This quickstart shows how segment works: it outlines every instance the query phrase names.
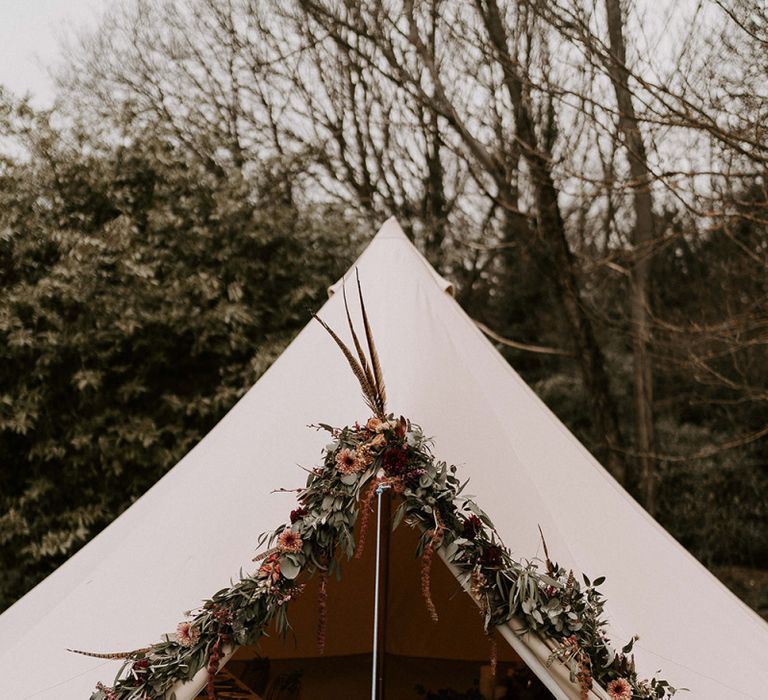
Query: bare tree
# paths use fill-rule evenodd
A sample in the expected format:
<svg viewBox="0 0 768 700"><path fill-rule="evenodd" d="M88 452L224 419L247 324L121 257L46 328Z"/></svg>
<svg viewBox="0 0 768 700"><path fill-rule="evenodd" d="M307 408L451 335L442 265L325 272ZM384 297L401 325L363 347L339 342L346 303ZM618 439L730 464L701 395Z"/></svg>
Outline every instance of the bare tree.
<svg viewBox="0 0 768 700"><path fill-rule="evenodd" d="M640 3L628 11L617 1L402 0L393 4L294 0L292 3L264 3L256 0L193 0L191 3L138 0L114 12L96 35L84 41L68 80L73 99L88 102L104 115L121 113L134 134L140 127L161 133L195 154L213 173L268 168L275 161L294 165L288 196L332 200L372 221L394 213L434 263L458 278L462 300L479 305L477 295L494 295L513 282L510 271L529 260L529 277L557 302L556 332L509 347L552 345L574 358L593 409L589 414L602 456L611 470L622 479L625 455L637 455L644 489L643 501L653 511L655 372L726 378L722 386L748 384L713 358L701 329L718 327L712 318L691 317L688 324L667 309L666 291L652 289L651 260L678 251L701 249L709 239L724 236L744 264L734 267L754 275L765 256L757 231L765 219L758 190L765 187L764 128L759 79L765 63L757 0L709 6L709 14L695 16L665 72L644 43ZM632 349L633 369L625 382L634 397L634 438L631 448L620 435L620 414L608 377L622 371L624 343ZM734 50L725 67L704 59L709 48L702 29L725 19L726 27L716 41ZM730 347L740 352L740 330L758 328L759 306L748 312L729 300L743 324L721 326L712 348L723 342L722 327L733 328ZM741 224L751 223L755 232L748 242L737 232ZM738 89L742 76L750 89Z"/></svg>
<svg viewBox="0 0 768 700"><path fill-rule="evenodd" d="M475 177L504 214L509 228L520 233L520 215L534 223L524 232L535 237L541 265L549 271L547 277L561 306L585 385L594 406L594 420L608 468L622 480L625 472L617 451L621 443L616 408L605 367L605 361L584 304L578 282L576 262L568 240L552 169L549 113L537 111L532 97L530 68L541 42L535 18L523 4L502 10L495 0L477 1L470 6L447 5L442 17L440 39L436 43L426 28L431 8L429 3L408 1L396 6L361 6L356 3L325 3L312 0L299 0L298 6L344 50L356 55L443 120L470 163ZM457 86L457 76L468 77L472 90L469 95ZM527 175L521 192L518 178L523 169ZM494 107L502 117L493 127ZM530 208L523 202L530 195Z"/></svg>
<svg viewBox="0 0 768 700"><path fill-rule="evenodd" d="M605 0L609 42L611 51L610 60L606 67L614 89L618 110L618 127L623 135L629 163L634 200L635 219L632 239L634 258L630 279L630 318L633 335L635 421L641 473L644 506L652 515L655 511L655 488L656 484L654 464L653 370L649 352L650 336L650 267L654 241L654 216L651 186L652 180L646 149L629 84L624 20L619 0Z"/></svg>
<svg viewBox="0 0 768 700"><path fill-rule="evenodd" d="M765 59L765 8L755 1L698 3L682 21L676 33L661 24L657 7L606 0L601 6L576 0L530 4L565 43L581 52L576 64L594 72L588 82L558 86L557 99L582 112L592 148L600 154L601 172L596 173L587 165L570 173L573 180L590 186L605 218L603 227L606 243L614 230L617 236L588 262L588 269L619 273L628 285L627 320L633 348L633 382L636 445L632 451L641 466L643 499L649 511L655 508L654 462L658 456L653 423L653 373L699 383L704 391L695 401L717 401L715 387L732 394L740 391L741 401L759 400L764 382L747 370L765 346L760 333L764 309L760 299L766 259L763 245L765 225L765 128L758 116L765 103L764 86L768 68ZM729 257L729 265L714 257L725 297L697 289L698 281L681 276L675 281L667 278L656 296L651 292L651 259L671 253L683 262L690 255ZM668 306L669 288L676 283L703 295L700 308ZM757 298L748 302L726 282L737 268L741 271L744 289L754 287ZM760 425L723 445L744 444L763 435ZM692 396L660 397L664 408L679 400L681 413ZM616 167L616 143L626 156L626 167ZM623 323L621 315L603 319L618 331ZM646 35L645 27L660 24L656 39ZM628 54L632 38L637 43L633 57ZM650 48L661 46L661 62ZM647 22L640 13L647 7Z"/></svg>

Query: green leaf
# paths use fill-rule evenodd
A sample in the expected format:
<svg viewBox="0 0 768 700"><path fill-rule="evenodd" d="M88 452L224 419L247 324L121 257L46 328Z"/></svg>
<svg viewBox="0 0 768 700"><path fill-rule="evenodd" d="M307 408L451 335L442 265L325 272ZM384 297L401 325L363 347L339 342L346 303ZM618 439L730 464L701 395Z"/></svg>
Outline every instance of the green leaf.
<svg viewBox="0 0 768 700"><path fill-rule="evenodd" d="M281 574L287 579L292 580L296 578L301 571L301 567L290 558L286 556L284 557L280 557L279 561Z"/></svg>
<svg viewBox="0 0 768 700"><path fill-rule="evenodd" d="M407 507L407 501L401 502L396 510L392 520L392 530L394 531L401 523L406 513Z"/></svg>

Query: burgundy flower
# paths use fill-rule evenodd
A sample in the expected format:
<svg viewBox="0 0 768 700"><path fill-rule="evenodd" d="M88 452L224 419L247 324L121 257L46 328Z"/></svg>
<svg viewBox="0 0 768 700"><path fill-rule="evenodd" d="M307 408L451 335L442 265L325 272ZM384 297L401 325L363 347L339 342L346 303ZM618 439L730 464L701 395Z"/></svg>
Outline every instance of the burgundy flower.
<svg viewBox="0 0 768 700"><path fill-rule="evenodd" d="M502 563L502 552L499 546L494 545L490 545L483 549L480 559L481 564L486 567L493 568L500 566Z"/></svg>
<svg viewBox="0 0 768 700"><path fill-rule="evenodd" d="M140 686L145 681L149 668L149 660L145 658L134 661L131 667L131 670L133 678L133 686Z"/></svg>
<svg viewBox="0 0 768 700"><path fill-rule="evenodd" d="M213 614L214 619L222 626L230 626L232 622L232 611L225 607L217 608Z"/></svg>
<svg viewBox="0 0 768 700"><path fill-rule="evenodd" d="M419 486L420 478L427 471L423 469L415 469L407 472L403 477L403 481L408 488L414 489Z"/></svg>
<svg viewBox="0 0 768 700"><path fill-rule="evenodd" d="M402 476L406 473L408 464L408 453L407 448L398 447L394 447L385 451L383 455L383 466L385 471L388 476L397 477Z"/></svg>
<svg viewBox="0 0 768 700"><path fill-rule="evenodd" d="M290 520L291 524L293 524L307 515L307 509L303 507L298 508L290 512Z"/></svg>
<svg viewBox="0 0 768 700"><path fill-rule="evenodd" d="M97 690L102 691L105 695L106 700L116 700L116 692L114 688L108 687L99 681L96 686Z"/></svg>
<svg viewBox="0 0 768 700"><path fill-rule="evenodd" d="M464 521L462 535L463 538L470 540L474 540L481 531L482 529L482 522L477 515L471 514Z"/></svg>

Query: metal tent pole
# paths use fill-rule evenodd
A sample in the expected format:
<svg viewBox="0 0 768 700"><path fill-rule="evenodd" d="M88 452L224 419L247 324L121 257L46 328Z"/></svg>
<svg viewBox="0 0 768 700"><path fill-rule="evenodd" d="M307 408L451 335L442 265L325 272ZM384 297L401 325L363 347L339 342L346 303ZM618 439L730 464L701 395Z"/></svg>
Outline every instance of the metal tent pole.
<svg viewBox="0 0 768 700"><path fill-rule="evenodd" d="M386 522L387 528L386 535L382 538L382 504L384 492L391 487L386 484L379 484L376 490L377 498L377 517L374 610L371 696L371 700L381 700L383 693L383 657L385 650L379 650L380 638L383 647L384 631L379 619L380 615L380 598L386 595L386 571L382 582L381 563L383 549L388 564L389 524L389 512L387 512ZM389 500L387 499L385 508L389 509ZM386 618L386 608L382 617Z"/></svg>

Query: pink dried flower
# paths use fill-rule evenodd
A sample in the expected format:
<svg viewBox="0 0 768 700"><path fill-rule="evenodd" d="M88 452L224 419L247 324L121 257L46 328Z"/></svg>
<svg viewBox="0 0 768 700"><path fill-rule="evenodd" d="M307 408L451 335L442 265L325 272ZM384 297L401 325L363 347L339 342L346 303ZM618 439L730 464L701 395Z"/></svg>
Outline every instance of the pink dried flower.
<svg viewBox="0 0 768 700"><path fill-rule="evenodd" d="M98 682L96 688L104 693L106 700L115 700L116 696L116 692L113 688L105 686L102 682Z"/></svg>
<svg viewBox="0 0 768 700"><path fill-rule="evenodd" d="M383 425L383 421L376 417L372 417L367 421L366 426L367 430L373 432L377 432L381 430Z"/></svg>
<svg viewBox="0 0 768 700"><path fill-rule="evenodd" d="M373 455L370 449L366 444L358 448L356 452L356 457L359 467L359 471L363 470L369 466L373 460Z"/></svg>
<svg viewBox="0 0 768 700"><path fill-rule="evenodd" d="M200 629L187 622L182 622L178 624L176 632L176 639L177 643L184 647L191 647L196 644L200 637Z"/></svg>
<svg viewBox="0 0 768 700"><path fill-rule="evenodd" d="M631 700L633 693L630 683L625 678L619 678L608 683L607 690L608 694L612 700Z"/></svg>
<svg viewBox="0 0 768 700"><path fill-rule="evenodd" d="M362 470L365 465L358 459L355 451L348 448L342 448L336 456L336 462L337 468L341 473L346 475L356 473Z"/></svg>
<svg viewBox="0 0 768 700"><path fill-rule="evenodd" d="M282 592L276 599L276 603L279 607L289 602L297 597L305 589L305 584L300 584L302 585L292 587Z"/></svg>
<svg viewBox="0 0 768 700"><path fill-rule="evenodd" d="M281 576L279 563L275 556L271 556L261 565L257 573L257 578L269 579L271 583L277 583Z"/></svg>
<svg viewBox="0 0 768 700"><path fill-rule="evenodd" d="M303 546L303 543L300 535L292 530L284 530L280 535L278 539L278 548L281 552L288 553L297 553L301 551Z"/></svg>
<svg viewBox="0 0 768 700"><path fill-rule="evenodd" d="M378 449L384 447L386 444L386 436L382 433L377 433L367 444L368 449Z"/></svg>

